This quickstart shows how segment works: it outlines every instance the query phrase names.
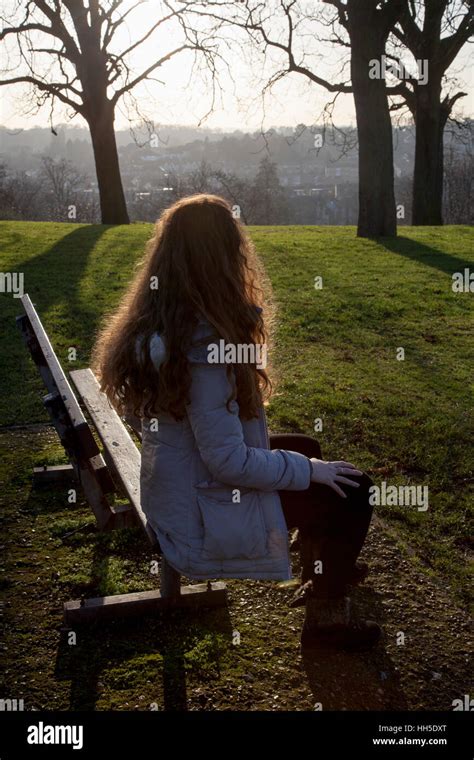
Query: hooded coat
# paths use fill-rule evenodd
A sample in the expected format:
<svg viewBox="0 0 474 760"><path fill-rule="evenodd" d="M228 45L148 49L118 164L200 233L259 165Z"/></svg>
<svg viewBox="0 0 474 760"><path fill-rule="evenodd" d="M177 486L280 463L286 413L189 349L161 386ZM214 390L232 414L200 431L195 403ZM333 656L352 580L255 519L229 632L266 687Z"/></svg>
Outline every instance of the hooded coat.
<svg viewBox="0 0 474 760"><path fill-rule="evenodd" d="M165 558L178 572L192 579L235 578L287 580L292 578L288 544L288 532L277 490L304 490L310 485L311 463L307 457L297 452L270 449L264 407L260 409L258 419L240 420L237 400L226 406L232 390L225 363L209 363L208 337L211 344L211 326L203 320L198 323L188 355L191 377L190 395L184 419L177 421L167 413L159 413L154 420L144 419L142 424L141 487L141 503L150 525L156 534ZM149 343L150 357L158 373L166 355L165 339L155 332Z"/></svg>

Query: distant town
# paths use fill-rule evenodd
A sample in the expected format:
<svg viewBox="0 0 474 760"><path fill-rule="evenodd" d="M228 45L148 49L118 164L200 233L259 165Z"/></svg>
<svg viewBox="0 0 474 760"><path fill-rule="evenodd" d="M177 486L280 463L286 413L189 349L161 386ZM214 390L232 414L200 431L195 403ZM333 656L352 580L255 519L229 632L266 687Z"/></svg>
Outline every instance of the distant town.
<svg viewBox="0 0 474 760"><path fill-rule="evenodd" d="M358 171L357 136L355 130L299 124L295 127L271 129L265 132L222 131L182 126L144 127L116 132L122 178L131 221L154 221L163 209L180 196L201 192L212 192L224 196L232 205L236 215L246 224L350 225L357 223L358 203ZM53 128L35 128L13 131L0 126L0 219L100 222L99 199L90 137L87 128L60 125ZM445 131L444 221L448 224L473 224L474 121L468 120ZM394 168L398 224L410 224L411 186L415 144L413 126L394 128Z"/></svg>

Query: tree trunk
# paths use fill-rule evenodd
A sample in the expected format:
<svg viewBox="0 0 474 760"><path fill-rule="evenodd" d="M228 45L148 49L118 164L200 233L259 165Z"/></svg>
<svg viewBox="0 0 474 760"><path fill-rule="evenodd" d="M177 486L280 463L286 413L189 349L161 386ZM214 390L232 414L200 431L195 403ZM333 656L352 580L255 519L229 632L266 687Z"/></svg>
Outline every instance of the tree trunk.
<svg viewBox="0 0 474 760"><path fill-rule="evenodd" d="M412 225L442 225L443 177L444 166L443 147L443 134L446 121L444 110L440 102L441 84L437 82L430 82L423 86L418 86L416 90L416 109L415 113L416 135L415 160L413 180Z"/></svg>
<svg viewBox="0 0 474 760"><path fill-rule="evenodd" d="M392 128L384 78L370 78L371 60L382 61L385 44L384 36L367 24L363 16L364 10L361 17L357 13L350 26L351 46L351 74L357 122L359 150L359 202L358 237L396 236L396 211L394 185Z"/></svg>
<svg viewBox="0 0 474 760"><path fill-rule="evenodd" d="M88 120L92 141L99 192L102 224L129 224L129 220L122 183L114 126L114 111L112 105L108 103L99 110L91 113Z"/></svg>

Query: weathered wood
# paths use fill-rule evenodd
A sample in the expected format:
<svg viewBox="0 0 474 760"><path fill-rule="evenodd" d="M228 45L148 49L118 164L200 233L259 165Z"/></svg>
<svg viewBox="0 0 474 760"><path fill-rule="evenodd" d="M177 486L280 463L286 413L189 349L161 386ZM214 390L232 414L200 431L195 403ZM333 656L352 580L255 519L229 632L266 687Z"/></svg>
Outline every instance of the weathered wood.
<svg viewBox="0 0 474 760"><path fill-rule="evenodd" d="M30 322L26 314L16 317L16 322L18 327L22 333L24 341L29 351L31 356L37 367L44 383L49 393L55 393L57 390L50 370L42 353L42 351Z"/></svg>
<svg viewBox="0 0 474 760"><path fill-rule="evenodd" d="M99 383L90 369L71 371L70 376L82 399L93 422L104 448L104 456L115 477L122 487L135 511L139 523L147 535L152 544L156 543L156 538L141 507L140 498L140 472L141 456L138 449L117 413L111 406L106 396L100 389Z"/></svg>
<svg viewBox="0 0 474 760"><path fill-rule="evenodd" d="M165 598L159 590L141 592L71 601L64 604L64 621L68 625L91 622L107 619L141 616L171 608L208 607L225 606L227 602L227 595L225 583L219 581L211 584L199 584L181 587L181 594L177 597Z"/></svg>
<svg viewBox="0 0 474 760"><path fill-rule="evenodd" d="M54 425L64 447L70 458L71 462L85 494L87 500L96 518L97 524L100 530L110 529L111 525L110 521L113 517L106 494L115 488L112 481L110 487L104 490L103 485L104 479L110 478L109 474L104 472L105 464L100 454L90 459L84 457L74 438L66 408L57 392L45 397L44 403L49 412Z"/></svg>
<svg viewBox="0 0 474 760"><path fill-rule="evenodd" d="M116 487L105 462L101 454L96 456L91 458L87 461L88 469L92 472L94 477L102 491L106 494L114 495Z"/></svg>
<svg viewBox="0 0 474 760"><path fill-rule="evenodd" d="M21 298L25 314L17 320L28 348L48 391L43 400L73 469L93 510L100 529L106 529L115 519L110 507L106 494L114 492L115 486L99 450L97 443L50 343L49 339L28 295Z"/></svg>
<svg viewBox="0 0 474 760"><path fill-rule="evenodd" d="M65 407L76 437L80 444L85 456L92 457L99 454L99 449L75 396L50 342L45 330L28 295L26 293L21 299L28 322L21 321L21 327L29 333L26 337L33 358L38 365L46 385L50 394L58 393Z"/></svg>
<svg viewBox="0 0 474 760"><path fill-rule="evenodd" d="M85 462L84 466L80 468L79 473L80 482L89 505L94 513L99 530L103 531L113 529L114 525L113 513L106 495L100 486L96 478Z"/></svg>
<svg viewBox="0 0 474 760"><path fill-rule="evenodd" d="M111 506L112 517L108 527L114 530L116 529L136 527L137 524L135 512L131 504L119 504Z"/></svg>
<svg viewBox="0 0 474 760"><path fill-rule="evenodd" d="M63 465L36 467L35 466L33 476L35 485L38 485L50 483L68 483L77 479L74 467L70 464L66 465Z"/></svg>

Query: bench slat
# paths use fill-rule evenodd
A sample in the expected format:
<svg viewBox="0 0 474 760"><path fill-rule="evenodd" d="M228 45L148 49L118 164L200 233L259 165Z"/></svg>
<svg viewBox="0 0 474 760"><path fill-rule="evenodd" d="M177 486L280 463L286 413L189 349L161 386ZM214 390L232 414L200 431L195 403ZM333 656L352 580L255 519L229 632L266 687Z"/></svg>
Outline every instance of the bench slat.
<svg viewBox="0 0 474 760"><path fill-rule="evenodd" d="M72 424L76 429L80 428L80 436L82 440L85 436L90 437L95 444L93 437L89 430L87 434L88 425L67 378L62 368L41 322L28 294L25 294L21 299L22 304L42 353L45 361L54 381L56 387L65 405ZM98 453L97 445L91 445L93 451L92 456Z"/></svg>
<svg viewBox="0 0 474 760"><path fill-rule="evenodd" d="M148 525L146 516L142 510L140 500L140 468L141 456L139 451L117 413L110 405L106 396L101 390L98 381L90 368L71 371L70 376L91 417L104 448L104 457L111 462L112 467L123 489L127 495L141 525L146 532L151 542L156 544L156 538L152 530Z"/></svg>
<svg viewBox="0 0 474 760"><path fill-rule="evenodd" d="M181 587L181 594L176 597L167 598L158 590L131 593L106 597L91 598L83 601L79 600L74 600L64 604L64 617L67 625L79 624L102 620L146 615L169 609L190 607L199 608L223 606L227 606L227 590L224 582L218 581L211 584L205 583Z"/></svg>

